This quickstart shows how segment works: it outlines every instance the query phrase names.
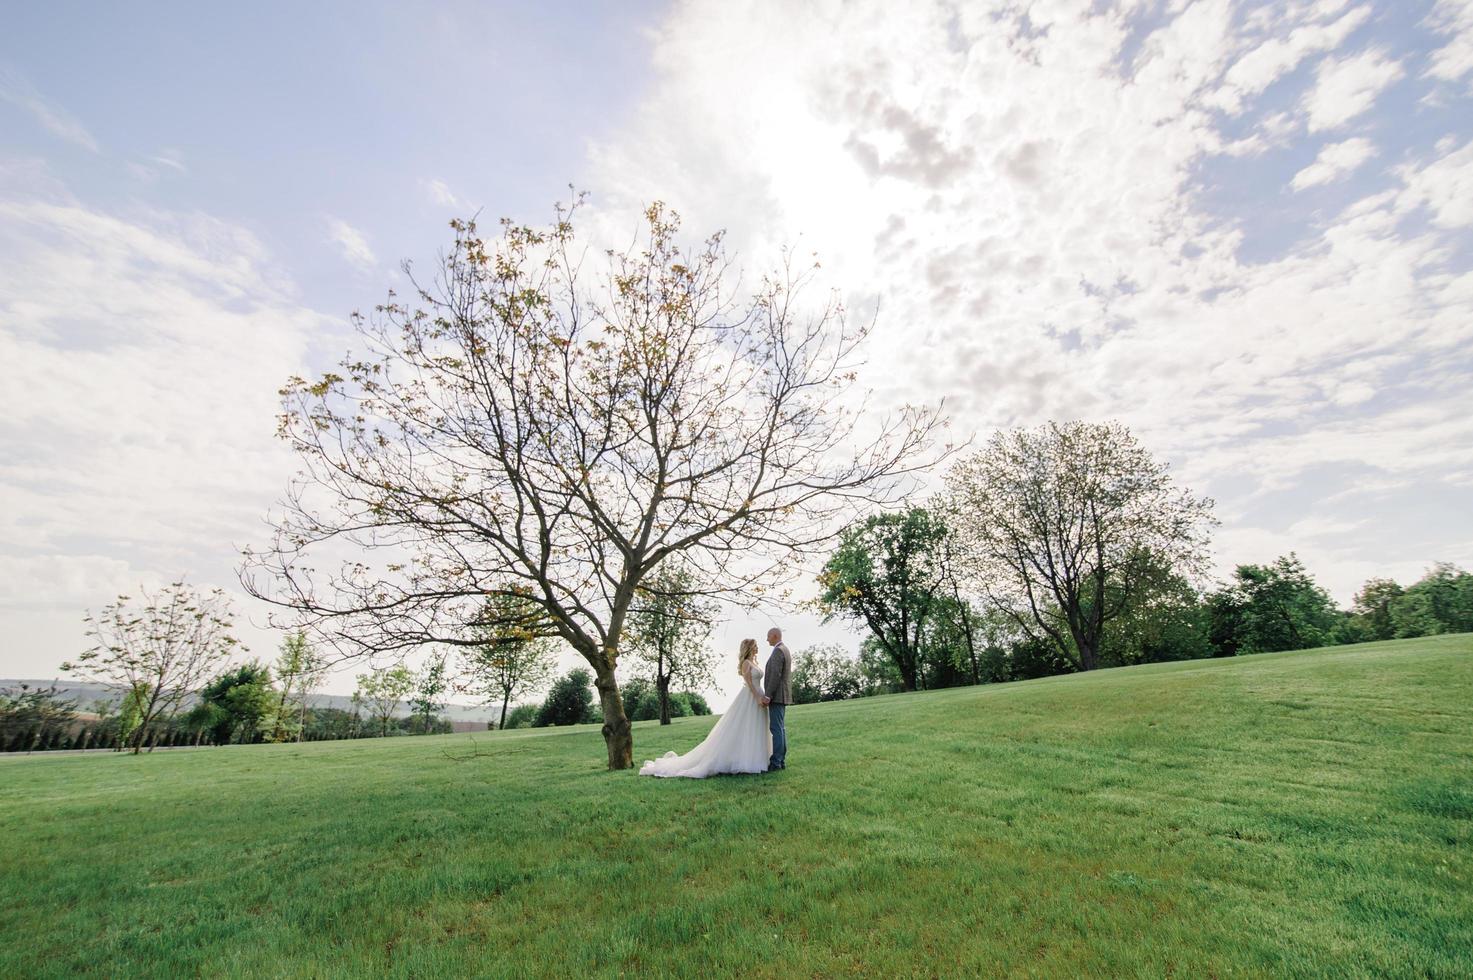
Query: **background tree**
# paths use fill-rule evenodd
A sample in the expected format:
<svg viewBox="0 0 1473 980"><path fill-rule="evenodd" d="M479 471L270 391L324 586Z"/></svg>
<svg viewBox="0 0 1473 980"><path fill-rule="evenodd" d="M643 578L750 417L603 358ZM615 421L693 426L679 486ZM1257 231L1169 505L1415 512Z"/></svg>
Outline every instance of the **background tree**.
<svg viewBox="0 0 1473 980"><path fill-rule="evenodd" d="M1125 613L1164 568L1181 575L1199 574L1206 566L1211 501L1174 486L1166 470L1119 423L1051 422L1038 428L995 433L985 449L958 463L948 475L948 523L958 535L970 583L1013 618L1020 629L1046 637L1085 671L1096 667L1107 623Z"/></svg>
<svg viewBox="0 0 1473 980"><path fill-rule="evenodd" d="M481 642L463 652L463 672L467 678L466 690L483 699L483 703L500 702L499 729L508 725L508 708L514 700L533 694L548 683L556 667L556 651L546 623L546 614L540 604L512 590L492 596L483 604L479 617L471 625L472 632Z"/></svg>
<svg viewBox="0 0 1473 980"><path fill-rule="evenodd" d="M627 649L652 672L658 703L660 725L671 724L670 698L672 681L691 688L713 684L712 667L715 656L708 643L711 626L717 611L715 603L703 600L690 571L667 566L648 577L638 590L629 615Z"/></svg>
<svg viewBox="0 0 1473 980"><path fill-rule="evenodd" d="M349 724L350 733L348 737L353 738L361 737L362 729L362 712L364 705L364 696L362 688L362 674L359 679L359 685L350 697L351 714Z"/></svg>
<svg viewBox="0 0 1473 980"><path fill-rule="evenodd" d="M393 297L357 323L363 347L318 380L291 379L284 389L280 432L299 454L306 475L288 491L271 548L247 553L241 581L252 594L292 610L347 655L412 649L426 643L475 644L461 629L486 597L515 587L543 607L552 629L590 665L599 692L610 769L632 765L632 738L616 680L626 621L642 582L666 560L681 557L713 594L751 599L793 576L795 552L809 551L864 508L883 506L910 488L904 477L932 466L936 412L905 409L856 431L856 402L845 393L865 330L851 328L835 295L809 302L805 291L816 273L783 265L744 300L728 291L731 273L720 233L691 250L678 245L678 216L655 203L632 246L607 252L598 271L574 236L573 209L561 208L546 230L504 222L501 240L487 244L473 222L454 222L455 238L431 286L417 284L412 306ZM357 548L339 573L323 580L312 572L319 549Z"/></svg>
<svg viewBox="0 0 1473 980"><path fill-rule="evenodd" d="M1120 605L1121 613L1106 623L1099 652L1099 662L1104 665L1117 666L1208 657L1213 653L1208 637L1209 613L1199 592L1187 578L1165 564L1148 561L1142 564L1133 599L1119 604L1114 594L1116 583L1107 584L1105 602L1109 605Z"/></svg>
<svg viewBox="0 0 1473 980"><path fill-rule="evenodd" d="M538 727L588 724L594 721L592 678L587 670L576 668L554 682L546 699L538 710L534 724Z"/></svg>
<svg viewBox="0 0 1473 980"><path fill-rule="evenodd" d="M216 588L203 595L179 580L154 593L140 589L140 603L122 595L94 616L89 610L84 621L95 644L72 662L62 664L63 670L109 684L137 697L138 723L126 738L135 754L155 727L176 713L184 698L199 686L210 673L242 647L232 634L233 615L224 592Z"/></svg>
<svg viewBox="0 0 1473 980"><path fill-rule="evenodd" d="M184 729L193 735L193 744L200 745L208 735L212 744L220 744L215 737L217 732L223 729L229 735L228 715L219 705L206 700L199 700L180 716L180 722Z"/></svg>
<svg viewBox="0 0 1473 980"><path fill-rule="evenodd" d="M660 698L654 684L648 678L636 677L621 683L620 690L626 716L632 721L655 720L660 718L662 707ZM686 691L674 691L668 696L667 708L672 718L711 714L711 710L705 699L697 693Z"/></svg>
<svg viewBox="0 0 1473 980"><path fill-rule="evenodd" d="M1244 564L1237 566L1232 583L1213 602L1213 639L1227 652L1248 654L1302 649L1321 646L1333 640L1340 616L1327 592L1314 582L1297 556L1292 552L1267 565Z"/></svg>
<svg viewBox="0 0 1473 980"><path fill-rule="evenodd" d="M22 683L13 688L0 688L0 751L31 751L46 742L56 733L68 730L76 720L76 699L62 697L67 692L53 684L46 687L35 687Z"/></svg>
<svg viewBox="0 0 1473 980"><path fill-rule="evenodd" d="M795 657L792 682L795 699L800 703L842 700L859 697L863 689L863 683L858 662L836 644L810 646Z"/></svg>
<svg viewBox="0 0 1473 980"><path fill-rule="evenodd" d="M321 680L327 668L310 643L305 631L299 630L289 634L285 639L275 665L275 677L280 689L271 740L279 742L293 737L300 741L309 693Z"/></svg>
<svg viewBox="0 0 1473 980"><path fill-rule="evenodd" d="M213 678L199 692L200 702L216 709L209 716L213 724L212 739L217 744L250 743L274 730L276 726L275 715L280 698L273 685L269 668L259 662L249 662L235 667Z"/></svg>
<svg viewBox="0 0 1473 980"><path fill-rule="evenodd" d="M1367 581L1353 597L1351 629L1355 639L1362 641L1388 640L1396 636L1391 611L1391 604L1404 594L1404 590L1393 580L1385 578L1374 578Z"/></svg>
<svg viewBox="0 0 1473 980"><path fill-rule="evenodd" d="M536 704L521 704L512 709L506 717L504 728L530 728L535 726L541 706Z"/></svg>
<svg viewBox="0 0 1473 980"><path fill-rule="evenodd" d="M943 587L939 547L946 528L927 511L914 506L901 512L871 516L845 530L819 576L820 604L826 613L825 622L838 616L863 624L894 663L905 691L918 689L927 623L935 609Z"/></svg>
<svg viewBox="0 0 1473 980"><path fill-rule="evenodd" d="M413 674L403 663L375 670L357 677L358 686L357 693L369 712L371 719L376 723L380 737L387 735L390 720L414 688L415 679Z"/></svg>
<svg viewBox="0 0 1473 980"><path fill-rule="evenodd" d="M893 659L872 634L861 639L859 650L859 666L861 681L861 696L869 696L902 692L904 688L899 672Z"/></svg>
<svg viewBox="0 0 1473 980"><path fill-rule="evenodd" d="M424 733L429 734L433 726L435 715L446 707L444 696L452 684L447 672L448 653L439 652L431 655L414 679L411 707L413 714L420 719Z"/></svg>
<svg viewBox="0 0 1473 980"><path fill-rule="evenodd" d="M138 737L137 745L141 746L143 733L142 724L145 708L151 700L151 686L145 683L138 683L125 692L119 705L117 720L118 750L125 748L133 748L136 753L134 738Z"/></svg>
<svg viewBox="0 0 1473 980"><path fill-rule="evenodd" d="M944 527L936 546L939 577L938 583L944 599L938 611L945 632L951 635L957 654L965 654L965 663L958 661L957 666L967 668L972 685L982 683L981 657L979 647L979 632L983 624L983 618L963 591L963 574L961 558L957 551L959 538Z"/></svg>
<svg viewBox="0 0 1473 980"><path fill-rule="evenodd" d="M1473 631L1473 575L1447 563L1438 563L1401 595L1391 598L1387 605L1393 636L1399 638Z"/></svg>

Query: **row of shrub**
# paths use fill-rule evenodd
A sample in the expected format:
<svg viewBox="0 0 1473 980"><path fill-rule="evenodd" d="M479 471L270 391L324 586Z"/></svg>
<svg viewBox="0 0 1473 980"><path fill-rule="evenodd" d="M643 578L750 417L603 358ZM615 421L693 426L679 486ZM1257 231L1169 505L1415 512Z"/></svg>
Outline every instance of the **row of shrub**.
<svg viewBox="0 0 1473 980"><path fill-rule="evenodd" d="M603 723L603 715L595 697L591 674L585 669L575 668L553 683L546 698L542 702L519 705L508 713L506 727L512 729ZM621 700L627 717L633 721L654 720L660 717L658 692L650 679L634 678L621 685ZM671 692L669 696L671 717L685 717L711 714L711 709L704 696L693 692Z"/></svg>

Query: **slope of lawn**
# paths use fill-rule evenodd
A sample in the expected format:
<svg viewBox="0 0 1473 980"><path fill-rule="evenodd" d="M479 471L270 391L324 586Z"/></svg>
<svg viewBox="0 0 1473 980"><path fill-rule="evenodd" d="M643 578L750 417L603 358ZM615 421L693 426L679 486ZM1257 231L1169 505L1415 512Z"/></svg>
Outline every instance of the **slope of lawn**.
<svg viewBox="0 0 1473 980"><path fill-rule="evenodd" d="M666 782L602 770L602 738L591 728L116 755L11 758L0 761L0 976L231 976L772 975L1016 973L1040 975L1473 975L1473 634L1229 660L1156 665L1021 683L792 708L790 769L777 775ZM636 725L638 759L695 744L712 719Z"/></svg>

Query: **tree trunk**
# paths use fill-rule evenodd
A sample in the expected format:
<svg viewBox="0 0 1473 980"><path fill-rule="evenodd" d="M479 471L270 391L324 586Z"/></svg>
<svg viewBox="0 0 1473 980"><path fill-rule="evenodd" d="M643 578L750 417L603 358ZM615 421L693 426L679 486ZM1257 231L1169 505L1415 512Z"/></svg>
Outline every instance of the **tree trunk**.
<svg viewBox="0 0 1473 980"><path fill-rule="evenodd" d="M1079 650L1081 671L1086 671L1093 670L1096 666L1096 654L1095 645L1088 641L1081 641L1076 641Z"/></svg>
<svg viewBox="0 0 1473 980"><path fill-rule="evenodd" d="M596 667L595 686L599 693L604 722L602 728L608 755L608 768L613 771L632 768L632 731L630 723L624 711L613 669L606 664Z"/></svg>
<svg viewBox="0 0 1473 980"><path fill-rule="evenodd" d="M963 612L963 633L966 641L971 666L972 682L974 686L980 684L980 675L978 661L970 615Z"/></svg>
<svg viewBox="0 0 1473 980"><path fill-rule="evenodd" d="M667 675L657 678L657 687L660 705L660 713L659 724L664 725L671 725L671 720L669 698L670 677Z"/></svg>
<svg viewBox="0 0 1473 980"><path fill-rule="evenodd" d="M509 692L507 692L503 699L503 703L500 714L500 719L496 730L504 730L506 725L506 721L509 703Z"/></svg>
<svg viewBox="0 0 1473 980"><path fill-rule="evenodd" d="M900 656L896 658L896 666L901 676L903 692L912 692L918 690L919 670L919 657L916 651L908 649L902 646Z"/></svg>

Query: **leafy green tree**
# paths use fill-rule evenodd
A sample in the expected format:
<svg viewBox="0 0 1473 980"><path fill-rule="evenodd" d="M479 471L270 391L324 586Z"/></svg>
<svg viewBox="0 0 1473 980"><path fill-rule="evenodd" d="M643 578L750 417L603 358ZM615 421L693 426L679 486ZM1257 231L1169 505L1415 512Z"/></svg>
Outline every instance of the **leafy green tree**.
<svg viewBox="0 0 1473 980"><path fill-rule="evenodd" d="M861 683L861 696L896 693L904 690L902 679L894 661L872 634L861 639L858 658Z"/></svg>
<svg viewBox="0 0 1473 980"><path fill-rule="evenodd" d="M939 548L946 528L925 509L913 507L899 513L874 515L844 530L838 545L819 575L820 603L826 614L825 623L838 616L867 627L881 650L892 659L905 691L918 689L927 627L943 589Z"/></svg>
<svg viewBox="0 0 1473 980"><path fill-rule="evenodd" d="M388 735L390 721L405 699L409 697L414 688L416 678L406 665L399 664L391 667L378 669L357 677L358 686L357 691L362 703L368 707L370 716L377 724L380 737Z"/></svg>
<svg viewBox="0 0 1473 980"><path fill-rule="evenodd" d="M540 708L537 704L522 704L514 707L507 716L504 727L509 729L526 728L534 727Z"/></svg>
<svg viewBox="0 0 1473 980"><path fill-rule="evenodd" d="M1353 598L1351 628L1356 639L1362 641L1388 640L1396 636L1396 628L1391 611L1391 604L1404 594L1404 590L1393 580L1385 578L1374 578L1367 581Z"/></svg>
<svg viewBox="0 0 1473 980"><path fill-rule="evenodd" d="M1083 671L1098 667L1108 624L1128 611L1164 568L1189 578L1206 568L1212 502L1174 485L1166 466L1152 457L1123 425L1049 422L1044 427L997 432L983 450L956 464L948 475L944 511L969 583L993 605L1011 616L1020 630L1049 639Z"/></svg>
<svg viewBox="0 0 1473 980"><path fill-rule="evenodd" d="M1438 563L1401 595L1391 599L1388 606L1394 637L1401 638L1473 631L1473 576L1448 563Z"/></svg>
<svg viewBox="0 0 1473 980"><path fill-rule="evenodd" d="M31 751L50 740L57 732L65 733L76 720L76 699L62 697L67 692L53 684L47 687L34 687L21 682L17 687L0 689L0 751Z"/></svg>
<svg viewBox="0 0 1473 980"><path fill-rule="evenodd" d="M309 641L305 631L299 629L286 637L275 665L275 675L280 688L271 741L282 741L293 738L300 742L306 722L307 702L310 694L322 680L327 670L326 662Z"/></svg>
<svg viewBox="0 0 1473 980"><path fill-rule="evenodd" d="M350 697L350 705L352 709L350 716L350 731L349 738L358 738L362 733L363 724L362 713L365 702L361 684L362 679L360 675L360 687L355 690Z"/></svg>
<svg viewBox="0 0 1473 980"><path fill-rule="evenodd" d="M626 715L633 721L658 720L661 714L661 702L653 682L645 677L635 677L621 684L621 694ZM669 695L668 709L672 717L708 715L712 712L705 699L697 693L677 690Z"/></svg>
<svg viewBox="0 0 1473 980"><path fill-rule="evenodd" d="M141 605L122 595L95 615L88 611L84 620L95 644L71 662L62 664L63 670L107 683L135 698L138 723L123 737L136 754L152 731L177 712L185 697L242 647L232 633L234 616L225 593L217 588L202 594L179 580L154 593L140 589Z"/></svg>
<svg viewBox="0 0 1473 980"><path fill-rule="evenodd" d="M533 694L548 683L556 669L556 652L553 640L548 636L549 624L543 608L529 598L511 589L487 599L471 629L477 643L462 652L463 670L467 677L467 690L489 704L500 700L499 728L505 728L508 723L508 710L512 701Z"/></svg>
<svg viewBox="0 0 1473 980"><path fill-rule="evenodd" d="M538 710L535 722L536 727L558 726L593 723L594 719L593 704L592 677L586 669L575 668L563 677L554 682L546 699Z"/></svg>
<svg viewBox="0 0 1473 980"><path fill-rule="evenodd" d="M146 707L152 703L152 696L151 686L145 683L138 683L127 690L120 705L118 715L119 748L126 746L132 748L135 753L141 748L145 713Z"/></svg>
<svg viewBox="0 0 1473 980"><path fill-rule="evenodd" d="M1440 634L1443 630L1443 624L1437 613L1433 597L1429 590L1418 590L1414 587L1388 604L1394 638L1412 638Z"/></svg>
<svg viewBox="0 0 1473 980"><path fill-rule="evenodd" d="M201 700L196 702L191 708L180 717L181 725L194 736L194 744L198 745L204 741L205 736L210 736L213 743L216 732L223 730L228 734L230 728L228 715L219 704Z"/></svg>
<svg viewBox="0 0 1473 980"><path fill-rule="evenodd" d="M1123 605L1122 612L1108 623L1101 644L1101 663L1120 665L1206 658L1213 654L1209 638L1209 612L1197 590L1186 578L1161 565L1156 565L1154 577L1144 573L1134 599ZM1112 602L1111 589L1107 588L1107 602Z"/></svg>
<svg viewBox="0 0 1473 980"><path fill-rule="evenodd" d="M275 726L275 712L280 698L273 685L269 668L259 662L248 662L220 674L203 687L199 693L200 701L217 709L212 716L214 722L212 737L216 744L227 744L233 741L248 743L270 734Z"/></svg>
<svg viewBox="0 0 1473 980"><path fill-rule="evenodd" d="M446 672L448 655L442 652L431 655L414 679L411 706L413 714L420 719L423 733L430 734L436 713L445 709L446 704L444 697L450 686L450 679Z"/></svg>
<svg viewBox="0 0 1473 980"><path fill-rule="evenodd" d="M648 677L636 676L621 683L620 688L624 711L631 721L649 720L659 717L659 699L652 682Z"/></svg>
<svg viewBox="0 0 1473 980"><path fill-rule="evenodd" d="M1255 653L1303 649L1325 645L1333 640L1340 617L1328 593L1314 582L1297 556L1292 552L1268 565L1239 564L1230 585L1212 604L1212 637L1222 653Z"/></svg>
<svg viewBox="0 0 1473 980"><path fill-rule="evenodd" d="M715 604L703 599L689 570L667 567L658 570L641 584L629 615L627 649L652 672L659 705L660 725L671 723L670 698L672 681L692 687L711 684L714 653L707 642L716 611Z"/></svg>
<svg viewBox="0 0 1473 980"><path fill-rule="evenodd" d="M800 703L843 700L859 697L864 686L858 661L834 644L810 646L796 656L792 680L795 699Z"/></svg>

